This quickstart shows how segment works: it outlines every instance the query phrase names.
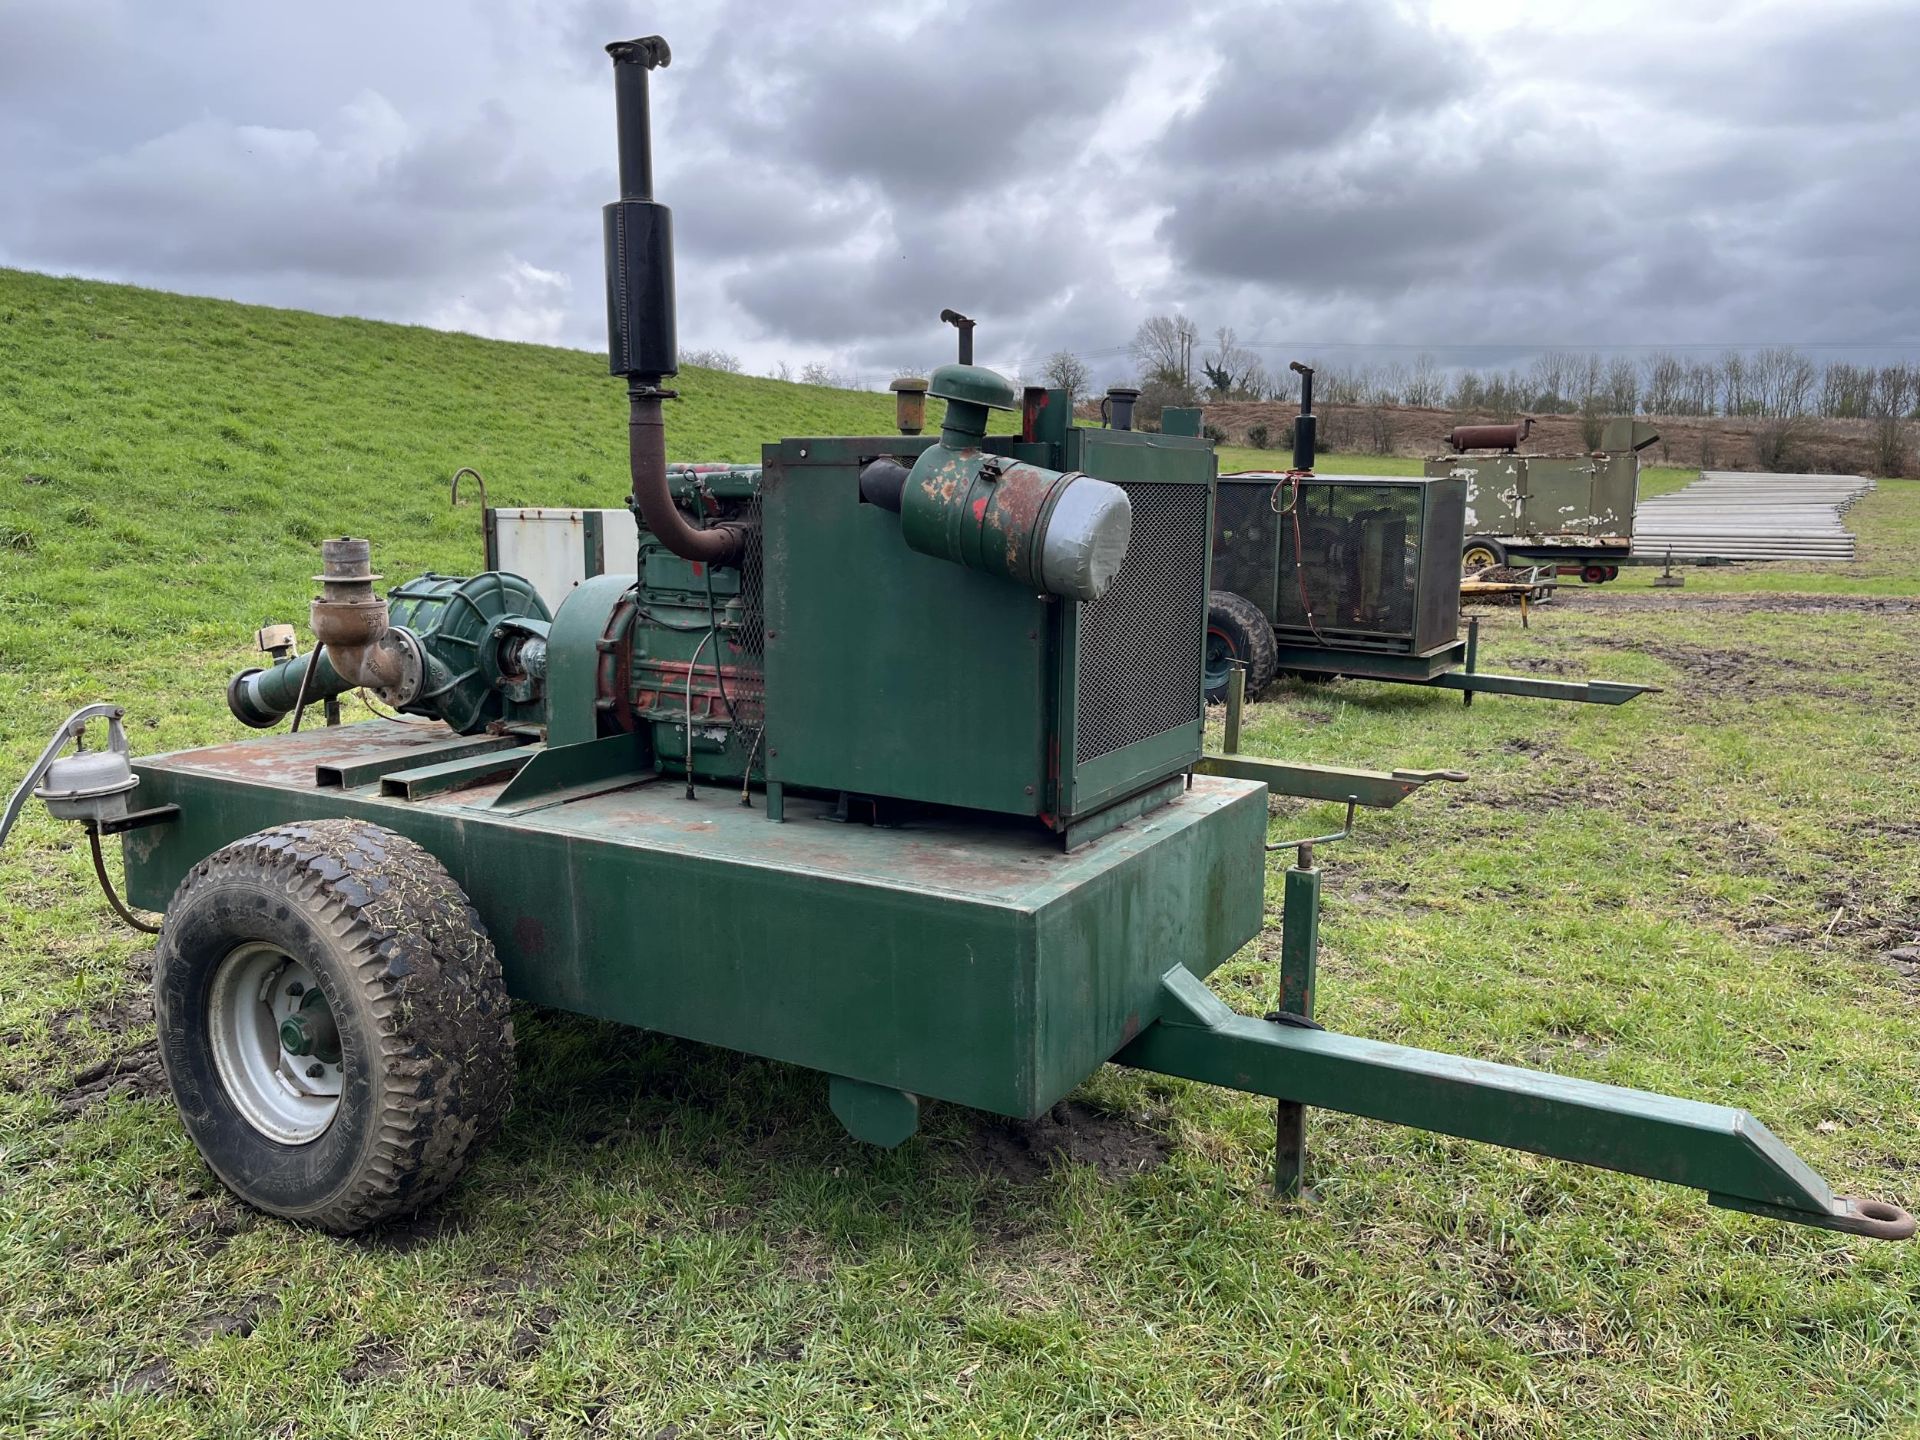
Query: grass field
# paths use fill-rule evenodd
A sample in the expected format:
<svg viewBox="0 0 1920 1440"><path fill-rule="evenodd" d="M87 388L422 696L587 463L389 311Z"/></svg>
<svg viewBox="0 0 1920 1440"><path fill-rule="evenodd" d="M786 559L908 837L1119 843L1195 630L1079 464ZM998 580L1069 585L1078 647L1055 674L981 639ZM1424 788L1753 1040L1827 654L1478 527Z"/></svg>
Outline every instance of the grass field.
<svg viewBox="0 0 1920 1440"><path fill-rule="evenodd" d="M780 1435L1775 1437L1920 1435L1920 1246L1883 1246L1713 1210L1693 1193L1323 1113L1311 1120L1316 1202L1282 1206L1265 1189L1272 1109L1240 1095L1108 1070L1047 1121L1016 1127L936 1106L920 1139L887 1154L845 1140L810 1074L557 1014L522 1012L518 1102L503 1134L441 1208L357 1243L302 1232L234 1205L201 1165L159 1089L138 937L114 924L91 883L84 842L34 809L0 862L0 1433L71 1436ZM1646 574L1564 594L1523 630L1511 609L1486 612L1485 668L1654 681L1668 688L1616 711L1366 685L1279 686L1250 711L1247 749L1331 763L1463 767L1472 783L1431 789L1329 850L1321 1017L1334 1028L1748 1106L1844 1191L1920 1202L1920 963L1920 824L1920 482L1890 482L1857 510L1861 558L1847 567L1693 572L1682 592L1650 590ZM17 775L66 711L96 697L123 701L145 752L233 737L221 690L263 620L303 618L320 535L370 534L389 577L478 565L478 511L447 509L446 476L477 463L497 502L617 504L623 485L623 396L595 357L0 272L0 765ZM751 459L764 436L888 429L889 400L695 372L669 422L674 458ZM1271 931L1217 977L1239 1009L1268 1006L1278 934ZM1273 837L1329 828L1330 810L1277 803Z"/></svg>

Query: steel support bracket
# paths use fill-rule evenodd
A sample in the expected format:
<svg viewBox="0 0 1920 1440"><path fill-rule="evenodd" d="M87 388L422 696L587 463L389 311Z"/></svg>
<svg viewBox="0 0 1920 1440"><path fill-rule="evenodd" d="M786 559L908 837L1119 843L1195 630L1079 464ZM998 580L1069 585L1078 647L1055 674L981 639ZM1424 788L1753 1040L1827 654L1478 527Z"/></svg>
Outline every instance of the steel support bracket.
<svg viewBox="0 0 1920 1440"><path fill-rule="evenodd" d="M1424 786L1435 781L1464 782L1468 775L1458 770L1398 770L1388 773L1342 767L1314 765L1240 754L1205 753L1194 766L1198 773L1265 782L1273 793L1335 803L1351 800L1364 807L1380 809L1392 808Z"/></svg>
<svg viewBox="0 0 1920 1440"><path fill-rule="evenodd" d="M1570 681L1472 671L1450 671L1425 682L1437 687L1465 692L1469 695L1483 693L1620 706L1642 694L1659 692L1660 686L1608 681Z"/></svg>

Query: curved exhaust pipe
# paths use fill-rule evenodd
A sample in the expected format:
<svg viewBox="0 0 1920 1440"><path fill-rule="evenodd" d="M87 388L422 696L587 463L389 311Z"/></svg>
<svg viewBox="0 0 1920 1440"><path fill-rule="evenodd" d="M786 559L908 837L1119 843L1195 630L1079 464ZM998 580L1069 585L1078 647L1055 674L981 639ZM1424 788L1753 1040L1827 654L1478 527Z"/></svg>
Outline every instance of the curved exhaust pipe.
<svg viewBox="0 0 1920 1440"><path fill-rule="evenodd" d="M746 552L747 535L744 527L727 523L704 529L695 527L675 504L669 489L662 404L673 393L636 377L630 384L630 473L632 501L643 525L673 553L687 560L722 565L738 565Z"/></svg>
<svg viewBox="0 0 1920 1440"><path fill-rule="evenodd" d="M743 527L727 524L700 530L674 504L668 483L662 402L675 394L660 383L678 370L670 209L653 198L649 71L670 65L670 49L662 37L651 36L606 46L614 64L621 198L603 210L611 373L629 377L630 476L633 506L642 524L677 556L699 562L737 566L745 553L747 537Z"/></svg>

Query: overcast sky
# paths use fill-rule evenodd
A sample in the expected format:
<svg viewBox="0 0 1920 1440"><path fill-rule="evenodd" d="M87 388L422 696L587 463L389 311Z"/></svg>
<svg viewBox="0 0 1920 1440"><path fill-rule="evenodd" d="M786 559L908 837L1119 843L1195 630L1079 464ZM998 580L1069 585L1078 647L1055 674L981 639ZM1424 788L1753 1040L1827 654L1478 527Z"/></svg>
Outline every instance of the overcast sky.
<svg viewBox="0 0 1920 1440"><path fill-rule="evenodd" d="M1087 355L1101 380L1126 373L1125 343L1145 314L1182 310L1207 334L1229 323L1277 369L1291 354L1508 363L1544 347L1800 343L1831 359L1920 352L1920 5L1905 3L1536 3L1448 0L1422 5L1139 1L627 4L608 0L339 0L301 7L243 0L0 0L0 264L603 350L599 206L616 195L609 40L662 32L674 61L654 76L657 193L675 209L681 345L734 351L755 372L817 360L871 383L948 357L943 305L975 315L982 361L1031 372L1057 347Z"/></svg>

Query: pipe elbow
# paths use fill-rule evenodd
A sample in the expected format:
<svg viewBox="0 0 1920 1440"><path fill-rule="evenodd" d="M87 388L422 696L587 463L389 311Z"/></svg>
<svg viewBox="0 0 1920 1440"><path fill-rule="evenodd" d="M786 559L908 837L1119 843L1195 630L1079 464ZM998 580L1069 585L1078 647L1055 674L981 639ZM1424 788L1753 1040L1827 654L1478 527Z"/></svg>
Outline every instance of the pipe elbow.
<svg viewBox="0 0 1920 1440"><path fill-rule="evenodd" d="M633 500L642 524L675 555L694 562L722 565L738 565L746 554L747 536L741 525L723 524L704 529L695 527L673 502L668 480L661 392L653 387L636 384L630 391L630 471Z"/></svg>

